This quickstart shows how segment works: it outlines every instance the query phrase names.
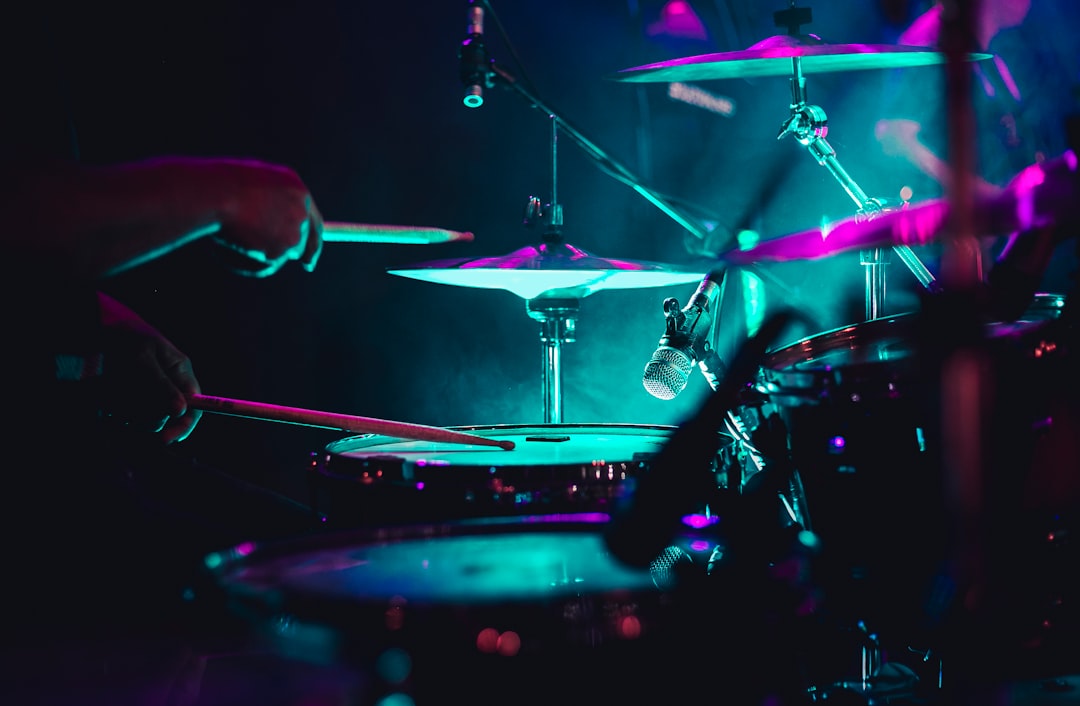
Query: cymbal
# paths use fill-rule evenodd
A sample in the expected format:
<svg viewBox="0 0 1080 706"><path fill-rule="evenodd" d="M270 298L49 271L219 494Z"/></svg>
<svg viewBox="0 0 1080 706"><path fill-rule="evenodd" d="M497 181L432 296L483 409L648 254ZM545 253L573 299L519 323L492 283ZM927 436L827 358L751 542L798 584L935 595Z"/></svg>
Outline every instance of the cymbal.
<svg viewBox="0 0 1080 706"><path fill-rule="evenodd" d="M950 216L950 204L946 199L936 199L905 207L868 220L863 217L851 217L822 228L799 232L761 242L747 250L732 250L720 255L719 260L736 265L757 262L780 262L817 259L852 250L904 245L913 246L925 245L937 240L947 227ZM1018 174L997 194L977 199L974 207L976 235L992 237L1040 226L1075 220L1075 204L1080 195L1077 155L1069 149L1059 157L1030 165Z"/></svg>
<svg viewBox="0 0 1080 706"><path fill-rule="evenodd" d="M548 297L580 298L600 290L645 288L700 281L707 272L699 270L686 270L655 262L612 259L596 256L580 248L564 243L542 243L521 248L503 256L470 258L434 261L387 271L391 274L429 282L465 287L507 290L525 299Z"/></svg>
<svg viewBox="0 0 1080 706"><path fill-rule="evenodd" d="M943 229L949 213L948 203L943 200L934 200L886 213L869 221L858 216L838 221L819 229L812 229L762 241L745 250L732 250L720 255L720 259L730 264L743 265L758 262L783 262L820 259L852 250L901 245L913 246L926 244L934 240Z"/></svg>
<svg viewBox="0 0 1080 706"><path fill-rule="evenodd" d="M322 239L326 243L369 243L392 244L437 244L441 243L473 240L473 233L456 231L440 228L396 225L366 224L327 221L323 225Z"/></svg>
<svg viewBox="0 0 1080 706"><path fill-rule="evenodd" d="M943 53L921 46L868 44L828 44L815 35L776 35L754 44L748 50L716 53L681 58L620 70L608 78L624 82L688 82L719 79L771 76L791 76L793 69L791 59L799 56L802 73L919 67L941 64L947 60ZM983 60L992 55L983 53L968 54L968 60Z"/></svg>

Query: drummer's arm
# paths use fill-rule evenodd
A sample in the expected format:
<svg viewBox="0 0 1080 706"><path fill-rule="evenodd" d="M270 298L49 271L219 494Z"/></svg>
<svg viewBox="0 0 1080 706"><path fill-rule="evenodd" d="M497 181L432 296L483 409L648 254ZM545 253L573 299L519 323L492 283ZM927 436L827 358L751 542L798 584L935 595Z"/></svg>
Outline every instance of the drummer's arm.
<svg viewBox="0 0 1080 706"><path fill-rule="evenodd" d="M295 172L287 167L251 160L222 157L201 158L168 156L108 165L91 165L23 156L0 165L0 206L6 218L0 237L5 256L22 267L59 272L86 280L99 279L147 262L208 235L237 256L230 263L239 273L260 277L273 273L289 260L297 260L309 270L313 269L321 251L322 219L306 186Z"/></svg>

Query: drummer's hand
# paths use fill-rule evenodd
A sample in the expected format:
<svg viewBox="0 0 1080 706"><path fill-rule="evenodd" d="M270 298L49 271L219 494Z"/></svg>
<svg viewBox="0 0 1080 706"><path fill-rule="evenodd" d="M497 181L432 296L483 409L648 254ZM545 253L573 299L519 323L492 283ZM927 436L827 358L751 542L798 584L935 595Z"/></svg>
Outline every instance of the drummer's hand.
<svg viewBox="0 0 1080 706"><path fill-rule="evenodd" d="M105 341L102 381L103 387L102 399L103 411L126 425L138 430L156 433L165 445L180 441L191 435L203 412L188 407L187 396L201 392L190 359L155 329L127 307L101 292L98 296Z"/></svg>
<svg viewBox="0 0 1080 706"><path fill-rule="evenodd" d="M253 160L221 159L207 163L207 177L221 193L220 230L212 237L227 250L227 262L233 270L241 274L258 277L274 274L290 260L296 260L308 271L314 270L322 250L323 219L307 187L291 168Z"/></svg>

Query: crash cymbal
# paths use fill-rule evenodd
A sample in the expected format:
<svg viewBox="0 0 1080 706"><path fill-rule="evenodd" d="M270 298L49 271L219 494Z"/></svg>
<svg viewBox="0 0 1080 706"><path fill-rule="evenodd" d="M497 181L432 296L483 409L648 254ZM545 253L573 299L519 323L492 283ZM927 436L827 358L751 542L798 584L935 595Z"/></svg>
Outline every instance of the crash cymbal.
<svg viewBox="0 0 1080 706"><path fill-rule="evenodd" d="M545 243L522 248L502 256L434 261L387 271L391 274L424 281L465 287L507 290L525 299L533 299L541 296L552 297L581 298L599 290L645 288L700 281L706 273L701 270L686 270L654 262L601 258L568 243Z"/></svg>
<svg viewBox="0 0 1080 706"><path fill-rule="evenodd" d="M746 50L716 53L680 58L621 70L608 78L624 82L688 82L719 79L771 76L790 76L792 72L792 58L799 57L802 73L919 67L945 63L946 58L943 53L921 46L866 44L828 44L815 35L775 35L755 44ZM969 61L989 58L991 54L969 54Z"/></svg>
<svg viewBox="0 0 1080 706"><path fill-rule="evenodd" d="M917 246L935 240L943 228L949 212L948 204L943 200L933 200L881 215L871 220L853 217L832 223L820 229L812 229L762 241L747 249L729 251L720 255L720 259L730 264L741 265L757 262L783 262L803 260L814 260L853 250L900 245Z"/></svg>
<svg viewBox="0 0 1080 706"><path fill-rule="evenodd" d="M719 259L730 264L747 264L755 262L779 262L817 259L853 250L893 246L920 246L936 241L948 225L951 205L946 200L936 199L905 207L868 220L863 217L848 218L822 228L799 232L761 242L746 250L732 250L720 255ZM974 207L976 235L992 237L1043 225L1076 221L1075 204L1080 195L1077 155L1071 150L1054 159L1035 163L1025 168L997 194L977 199Z"/></svg>
<svg viewBox="0 0 1080 706"><path fill-rule="evenodd" d="M324 242L333 243L423 244L434 244L461 241L473 241L472 232L463 232L434 227L399 225L365 224L327 221L323 225L322 237Z"/></svg>

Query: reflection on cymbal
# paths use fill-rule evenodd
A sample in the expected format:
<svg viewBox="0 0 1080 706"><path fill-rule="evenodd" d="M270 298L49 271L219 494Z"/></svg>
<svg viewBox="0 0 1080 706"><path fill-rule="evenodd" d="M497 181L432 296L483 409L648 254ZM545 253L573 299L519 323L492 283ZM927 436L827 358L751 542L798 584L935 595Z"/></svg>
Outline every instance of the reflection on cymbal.
<svg viewBox="0 0 1080 706"><path fill-rule="evenodd" d="M746 250L732 250L719 256L722 261L735 265L766 261L779 262L817 259L852 250L893 246L920 246L936 241L950 223L950 204L945 200L931 200L867 220L858 216L842 220L824 228L804 231L764 241ZM1058 158L1032 164L1019 173L999 194L977 200L974 209L976 236L996 236L1040 226L1075 220L1075 204L1080 194L1077 156L1071 149Z"/></svg>
<svg viewBox="0 0 1080 706"><path fill-rule="evenodd" d="M340 222L325 222L322 237L324 242L333 243L372 243L395 244L435 244L460 241L473 241L472 232L462 232L432 227L422 227L395 225L367 224L359 224Z"/></svg>
<svg viewBox="0 0 1080 706"><path fill-rule="evenodd" d="M867 44L829 44L814 35L777 35L763 40L743 51L724 52L680 58L621 70L608 78L625 82L688 82L719 79L771 76L790 76L793 70L792 59L798 56L802 73L879 69L906 68L943 64L947 59L943 53L920 46ZM969 61L990 58L990 54L969 54Z"/></svg>
<svg viewBox="0 0 1080 706"><path fill-rule="evenodd" d="M600 290L645 288L700 281L705 272L683 270L659 263L602 258L566 243L545 243L535 246L527 246L503 256L433 261L405 268L389 270L391 274L429 282L476 288L505 289L527 300L539 297L580 298Z"/></svg>

